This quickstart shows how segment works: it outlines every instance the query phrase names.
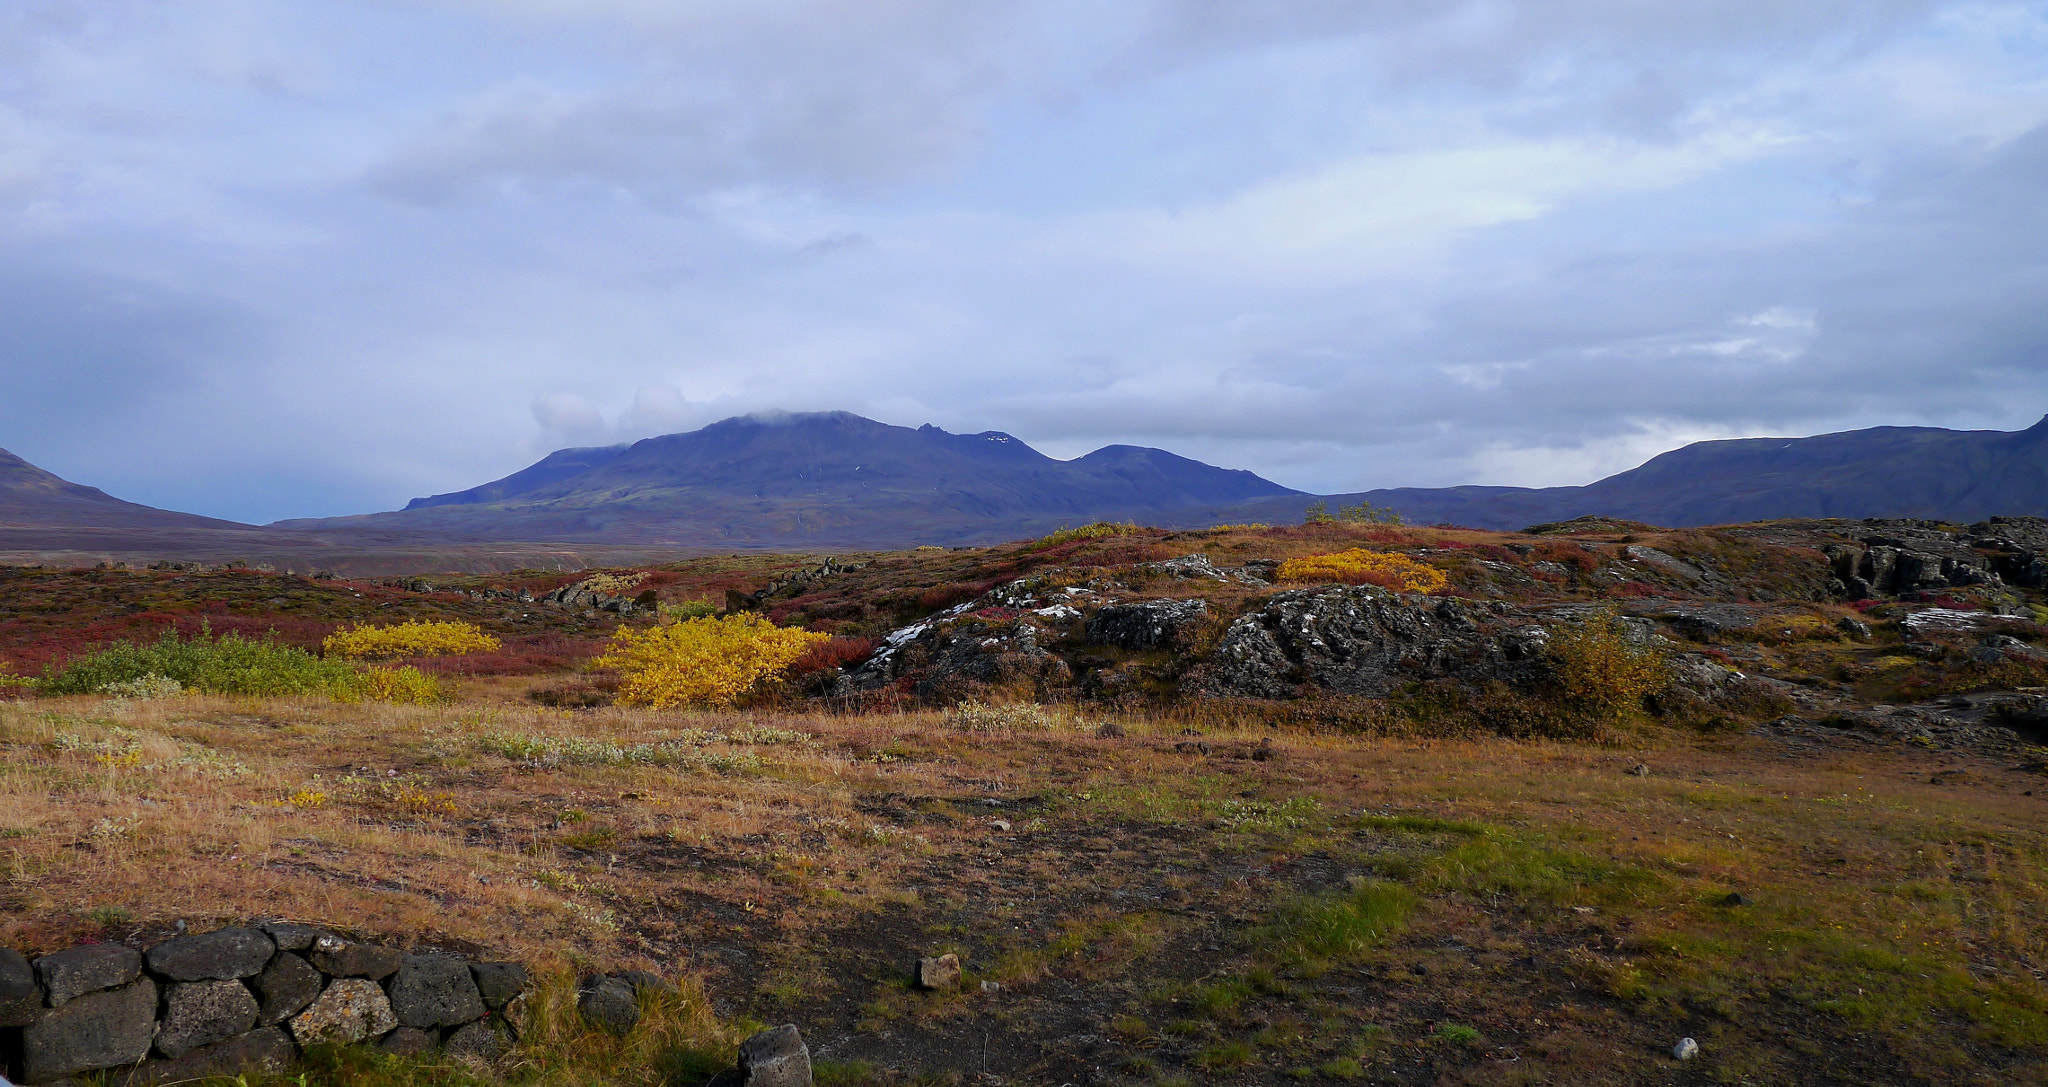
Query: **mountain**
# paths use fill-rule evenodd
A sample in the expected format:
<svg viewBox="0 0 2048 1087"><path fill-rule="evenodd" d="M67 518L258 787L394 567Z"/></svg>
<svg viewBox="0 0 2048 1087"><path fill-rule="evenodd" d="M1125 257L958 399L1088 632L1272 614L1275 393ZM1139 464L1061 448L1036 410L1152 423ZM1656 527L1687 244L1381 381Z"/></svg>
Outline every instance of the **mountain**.
<svg viewBox="0 0 2048 1087"><path fill-rule="evenodd" d="M416 499L403 510L355 517L283 522L274 527L297 531L416 530L458 537L626 542L691 547L825 546L874 548L925 543L994 542L1099 519L1170 520L1175 512L1300 494L1249 472L1222 469L1153 448L1111 445L1070 461L1054 460L1007 433L954 434L929 425L912 430L841 412L735 417L692 431L617 446L561 450L514 474L468 490Z"/></svg>
<svg viewBox="0 0 2048 1087"><path fill-rule="evenodd" d="M96 528L130 530L254 530L250 525L163 510L114 498L100 490L65 480L5 450L0 448L0 525L12 529Z"/></svg>
<svg viewBox="0 0 2048 1087"><path fill-rule="evenodd" d="M2048 515L2048 418L2021 432L1963 431L1924 427L1881 427L1801 438L1756 438L1698 442L1660 455L1638 467L1581 487L1527 488L1498 487L1398 488L1329 497L1332 506L1365 502L1397 510L1414 523L1457 523L1479 528L1507 529L1592 514L1676 527L1791 518L1917 517L1969 523L1994 515ZM1256 520L1290 520L1299 517L1300 502L1263 500L1216 513Z"/></svg>

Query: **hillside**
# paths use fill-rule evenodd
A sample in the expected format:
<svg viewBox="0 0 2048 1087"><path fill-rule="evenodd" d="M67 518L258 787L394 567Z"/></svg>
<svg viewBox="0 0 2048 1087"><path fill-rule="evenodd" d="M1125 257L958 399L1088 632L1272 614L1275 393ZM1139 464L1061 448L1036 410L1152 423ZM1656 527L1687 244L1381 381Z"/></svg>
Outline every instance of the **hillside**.
<svg viewBox="0 0 2048 1087"><path fill-rule="evenodd" d="M1578 487L1528 488L1504 487L1392 488L1329 497L1331 505L1364 503L1396 509L1412 522L1454 524L1500 530L1594 514L1679 528L1786 518L1930 518L1966 524L1996 515L2048 514L2048 418L2023 432L1959 431L1928 427L1881 427L1801 438L1756 438L1698 442L1658 456L1636 468ZM1288 521L1299 517L1301 501L1268 499L1214 512L1223 520Z"/></svg>
<svg viewBox="0 0 2048 1087"><path fill-rule="evenodd" d="M1111 445L1070 461L1055 460L1004 433L953 434L929 425L913 429L836 412L728 419L693 432L656 437L621 446L562 450L517 473L472 489L415 500L400 512L282 523L275 527L315 531L420 530L467 538L599 539L714 548L784 546L874 547L995 542L1098 519L1176 519L1159 513L1298 494L1249 472L1221 469L1156 449Z"/></svg>

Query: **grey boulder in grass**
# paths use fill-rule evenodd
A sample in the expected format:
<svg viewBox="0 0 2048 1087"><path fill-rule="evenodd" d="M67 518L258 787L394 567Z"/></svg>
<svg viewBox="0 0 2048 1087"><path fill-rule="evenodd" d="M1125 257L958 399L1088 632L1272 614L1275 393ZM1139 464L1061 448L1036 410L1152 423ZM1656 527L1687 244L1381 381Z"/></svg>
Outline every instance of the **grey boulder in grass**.
<svg viewBox="0 0 2048 1087"><path fill-rule="evenodd" d="M252 928L226 928L207 933L180 936L152 947L145 956L151 973L167 980L185 982L240 979L260 973L276 951L275 945L269 936Z"/></svg>
<svg viewBox="0 0 2048 1087"><path fill-rule="evenodd" d="M808 1049L797 1026L790 1024L757 1033L743 1042L739 1051L738 1066L744 1087L813 1087L813 1072Z"/></svg>
<svg viewBox="0 0 2048 1087"><path fill-rule="evenodd" d="M456 957L443 955L406 955L392 979L388 990L393 1010L400 1024L421 1029L457 1026L483 1017L487 1010L468 963Z"/></svg>
<svg viewBox="0 0 2048 1087"><path fill-rule="evenodd" d="M60 1007L83 994L125 985L140 976L142 960L141 954L120 944L95 944L71 948L36 959L34 967L51 1007Z"/></svg>
<svg viewBox="0 0 2048 1087"><path fill-rule="evenodd" d="M140 978L121 988L87 993L67 1001L62 1007L47 1009L22 1032L21 1053L25 1083L35 1084L58 1080L77 1072L138 1063L148 1055L156 1029L157 987L151 979Z"/></svg>
<svg viewBox="0 0 2048 1087"><path fill-rule="evenodd" d="M176 1058L190 1050L224 1040L248 1031L258 1023L259 1006L246 987L238 980L216 980L169 984L154 1047L165 1057Z"/></svg>

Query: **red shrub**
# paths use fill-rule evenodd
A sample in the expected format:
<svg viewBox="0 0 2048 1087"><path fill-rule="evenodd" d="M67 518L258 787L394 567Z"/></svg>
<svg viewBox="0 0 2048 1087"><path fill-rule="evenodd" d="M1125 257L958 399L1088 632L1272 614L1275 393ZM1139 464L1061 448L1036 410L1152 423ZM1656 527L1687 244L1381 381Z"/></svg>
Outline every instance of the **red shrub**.
<svg viewBox="0 0 2048 1087"><path fill-rule="evenodd" d="M830 641L815 645L791 667L791 674L801 676L837 668L845 668L863 661L874 652L880 643L873 639L834 636Z"/></svg>

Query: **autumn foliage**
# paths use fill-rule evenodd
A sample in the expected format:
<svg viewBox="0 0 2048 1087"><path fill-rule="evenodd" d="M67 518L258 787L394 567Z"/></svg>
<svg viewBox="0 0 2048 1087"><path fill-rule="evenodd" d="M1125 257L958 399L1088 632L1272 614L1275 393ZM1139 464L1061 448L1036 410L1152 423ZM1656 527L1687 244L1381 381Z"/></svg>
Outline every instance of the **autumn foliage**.
<svg viewBox="0 0 2048 1087"><path fill-rule="evenodd" d="M500 641L473 624L460 622L409 620L399 624L381 627L362 625L336 631L323 640L322 647L327 655L349 659L395 658L417 656L461 655L478 652L497 652L501 647Z"/></svg>
<svg viewBox="0 0 2048 1087"><path fill-rule="evenodd" d="M767 679L782 673L817 646L830 640L830 635L777 626L757 614L743 612L722 617L697 619L641 630L621 627L594 667L615 669L621 675L617 699L620 704L663 708L681 705L727 706Z"/></svg>
<svg viewBox="0 0 2048 1087"><path fill-rule="evenodd" d="M1430 593L1443 588L1448 582L1442 571L1401 554L1354 548L1347 551L1288 560L1279 566L1277 576L1281 581L1304 582L1342 582L1352 584L1371 584L1399 591Z"/></svg>

